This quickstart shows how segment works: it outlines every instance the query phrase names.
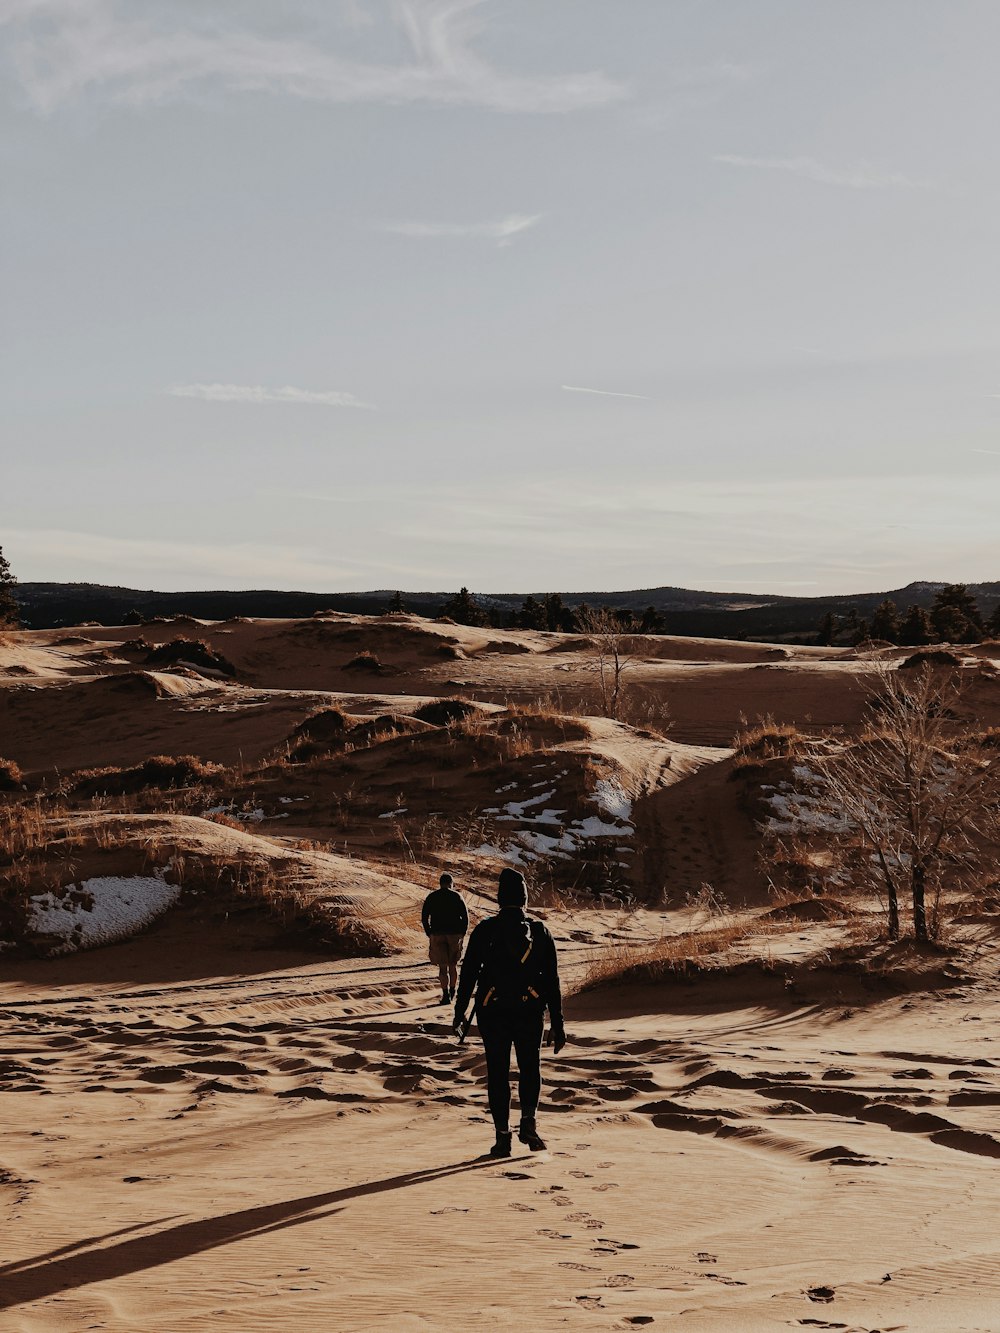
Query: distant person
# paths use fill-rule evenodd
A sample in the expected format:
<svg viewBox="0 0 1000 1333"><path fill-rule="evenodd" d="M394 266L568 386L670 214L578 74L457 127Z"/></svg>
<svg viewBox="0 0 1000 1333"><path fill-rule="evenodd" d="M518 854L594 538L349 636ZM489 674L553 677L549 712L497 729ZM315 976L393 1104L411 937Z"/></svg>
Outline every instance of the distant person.
<svg viewBox="0 0 1000 1333"><path fill-rule="evenodd" d="M440 876L440 887L426 896L422 910L422 924L429 941L429 961L438 967L442 991L441 1004L447 1004L454 998L463 943L469 924L468 912L464 899L455 889L452 874L445 873Z"/></svg>
<svg viewBox="0 0 1000 1333"><path fill-rule="evenodd" d="M520 1115L518 1138L534 1152L546 1149L536 1127L536 1113L541 1089L540 1054L546 1008L550 1018L550 1039L557 1054L566 1043L555 943L545 924L526 915L527 890L523 875L507 867L500 873L498 889L498 914L481 922L472 932L461 972L454 1021L455 1031L463 1039L467 1029L466 1012L475 991L475 1012L486 1055L489 1104L497 1139L489 1155L500 1158L511 1156L510 1105L510 1062L512 1046L518 1063Z"/></svg>

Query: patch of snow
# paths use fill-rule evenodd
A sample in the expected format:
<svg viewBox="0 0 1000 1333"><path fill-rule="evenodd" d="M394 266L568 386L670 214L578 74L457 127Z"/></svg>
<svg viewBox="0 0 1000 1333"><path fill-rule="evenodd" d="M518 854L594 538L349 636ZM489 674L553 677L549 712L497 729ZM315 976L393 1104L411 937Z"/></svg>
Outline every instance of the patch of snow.
<svg viewBox="0 0 1000 1333"><path fill-rule="evenodd" d="M406 807L401 807L381 814L377 817L380 819L390 819L395 818L408 812Z"/></svg>
<svg viewBox="0 0 1000 1333"><path fill-rule="evenodd" d="M500 860L514 866L519 866L527 864L537 858L525 849L514 846L508 846L501 848L485 843L478 847L464 849L470 854L476 856L487 856L493 859Z"/></svg>
<svg viewBox="0 0 1000 1333"><path fill-rule="evenodd" d="M278 797L279 803L284 804L288 804L309 801L309 796L291 797L283 795Z"/></svg>
<svg viewBox="0 0 1000 1333"><path fill-rule="evenodd" d="M26 925L30 932L54 937L61 941L51 950L55 954L65 954L130 938L148 925L179 900L181 893L180 885L166 883L160 870L154 877L102 877L90 879L59 894L51 892L30 898Z"/></svg>
<svg viewBox="0 0 1000 1333"><path fill-rule="evenodd" d="M544 803L555 795L555 788L537 796L518 802L509 802L504 808L505 813L504 818L511 819L521 818L525 810Z"/></svg>
<svg viewBox="0 0 1000 1333"><path fill-rule="evenodd" d="M515 790L518 784L514 781L496 789L495 788L497 795L508 791Z"/></svg>
<svg viewBox="0 0 1000 1333"><path fill-rule="evenodd" d="M603 821L597 816L591 816L581 821L578 821L573 827L578 830L581 836L585 838L630 836L633 831L631 825L625 825Z"/></svg>
<svg viewBox="0 0 1000 1333"><path fill-rule="evenodd" d="M632 810L632 801L620 784L613 779L599 779L596 785L593 799L603 813L624 824L630 821Z"/></svg>
<svg viewBox="0 0 1000 1333"><path fill-rule="evenodd" d="M576 849L576 842L565 834L559 838L549 836L535 831L525 830L518 834L518 841L537 856L552 856L566 859L570 853Z"/></svg>

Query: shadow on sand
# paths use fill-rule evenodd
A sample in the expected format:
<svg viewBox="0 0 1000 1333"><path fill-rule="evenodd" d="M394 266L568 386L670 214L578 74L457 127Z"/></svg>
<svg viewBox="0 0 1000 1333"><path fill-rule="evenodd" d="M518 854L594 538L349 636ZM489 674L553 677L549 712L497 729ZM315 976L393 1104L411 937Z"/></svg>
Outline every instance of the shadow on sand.
<svg viewBox="0 0 1000 1333"><path fill-rule="evenodd" d="M432 1182L497 1163L486 1156L230 1213L168 1227L108 1245L102 1243L143 1227L158 1226L174 1218L163 1218L68 1244L45 1254L0 1266L0 1309L6 1309L97 1282L106 1281L188 1257L244 1239L253 1238L333 1215L343 1209L334 1206L360 1197Z"/></svg>

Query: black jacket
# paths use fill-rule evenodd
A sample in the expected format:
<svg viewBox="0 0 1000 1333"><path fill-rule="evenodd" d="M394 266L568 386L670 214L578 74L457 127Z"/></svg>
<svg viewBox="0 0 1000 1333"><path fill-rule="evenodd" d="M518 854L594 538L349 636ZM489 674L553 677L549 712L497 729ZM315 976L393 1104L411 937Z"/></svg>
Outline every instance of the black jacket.
<svg viewBox="0 0 1000 1333"><path fill-rule="evenodd" d="M536 985L541 1003L548 1009L552 1026L559 1028L563 1024L561 991L555 942L544 923L528 918L520 907L505 907L495 916L487 919L476 926L469 939L461 970L456 1000L456 1017L464 1017L475 991L477 1010L481 1008L492 985L496 959L502 955L517 957L520 953L520 945L532 941L532 984Z"/></svg>
<svg viewBox="0 0 1000 1333"><path fill-rule="evenodd" d="M431 892L425 899L422 910L422 922L425 934L464 935L468 929L469 920L466 905L461 895L453 889L440 888Z"/></svg>

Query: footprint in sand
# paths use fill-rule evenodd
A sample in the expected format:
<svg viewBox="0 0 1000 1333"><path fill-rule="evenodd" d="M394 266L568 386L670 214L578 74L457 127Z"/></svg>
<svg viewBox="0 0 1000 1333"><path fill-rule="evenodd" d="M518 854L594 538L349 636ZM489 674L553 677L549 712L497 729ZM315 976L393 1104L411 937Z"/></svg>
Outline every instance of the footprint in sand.
<svg viewBox="0 0 1000 1333"><path fill-rule="evenodd" d="M529 1205L518 1202L513 1202L507 1205L512 1209L523 1212L533 1212L537 1210Z"/></svg>
<svg viewBox="0 0 1000 1333"><path fill-rule="evenodd" d="M699 1263L706 1264L710 1263L713 1264L717 1262L717 1256L708 1252L697 1252L694 1256Z"/></svg>
<svg viewBox="0 0 1000 1333"><path fill-rule="evenodd" d="M631 1286L636 1281L632 1275L624 1274L611 1275L606 1281L604 1285L610 1288L622 1288Z"/></svg>
<svg viewBox="0 0 1000 1333"><path fill-rule="evenodd" d="M560 1233L550 1229L538 1229L535 1233L552 1239L572 1239L571 1235L567 1233Z"/></svg>
<svg viewBox="0 0 1000 1333"><path fill-rule="evenodd" d="M617 1183L609 1182L598 1184L592 1187L595 1192L604 1192L611 1189L616 1189L620 1187Z"/></svg>
<svg viewBox="0 0 1000 1333"><path fill-rule="evenodd" d="M560 1261L558 1266L577 1271L584 1272L601 1272L599 1267L571 1261Z"/></svg>
<svg viewBox="0 0 1000 1333"><path fill-rule="evenodd" d="M805 1293L810 1301L821 1303L828 1303L833 1301L835 1296L835 1289L827 1286L818 1286L808 1289Z"/></svg>

